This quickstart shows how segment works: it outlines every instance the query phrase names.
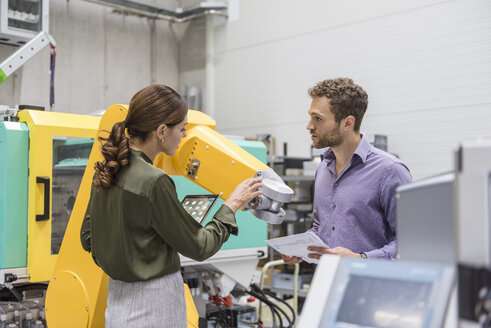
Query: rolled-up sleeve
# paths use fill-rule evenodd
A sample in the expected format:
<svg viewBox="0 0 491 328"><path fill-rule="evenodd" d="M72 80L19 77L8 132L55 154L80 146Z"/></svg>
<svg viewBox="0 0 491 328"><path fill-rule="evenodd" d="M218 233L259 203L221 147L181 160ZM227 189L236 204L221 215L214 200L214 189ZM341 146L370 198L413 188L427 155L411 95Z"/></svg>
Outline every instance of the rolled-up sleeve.
<svg viewBox="0 0 491 328"><path fill-rule="evenodd" d="M175 185L172 179L166 175L162 175L156 181L151 193L150 199L151 207L150 212L151 224L164 241L168 244L175 250L185 256L198 261L202 261L214 255L228 239L230 234L238 235L238 228L233 211L228 206L223 205L216 213L211 221L204 227L196 221L183 207L177 196Z"/></svg>

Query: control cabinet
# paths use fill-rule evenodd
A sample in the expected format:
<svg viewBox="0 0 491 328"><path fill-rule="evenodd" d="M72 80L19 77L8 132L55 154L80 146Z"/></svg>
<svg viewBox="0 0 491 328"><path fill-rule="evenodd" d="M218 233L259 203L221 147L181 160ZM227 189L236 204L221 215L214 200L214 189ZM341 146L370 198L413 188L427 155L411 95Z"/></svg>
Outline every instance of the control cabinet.
<svg viewBox="0 0 491 328"><path fill-rule="evenodd" d="M0 43L4 43L14 45L22 45L31 39L40 32L44 30L44 31L48 32L49 20L49 0L2 0L0 3Z"/></svg>

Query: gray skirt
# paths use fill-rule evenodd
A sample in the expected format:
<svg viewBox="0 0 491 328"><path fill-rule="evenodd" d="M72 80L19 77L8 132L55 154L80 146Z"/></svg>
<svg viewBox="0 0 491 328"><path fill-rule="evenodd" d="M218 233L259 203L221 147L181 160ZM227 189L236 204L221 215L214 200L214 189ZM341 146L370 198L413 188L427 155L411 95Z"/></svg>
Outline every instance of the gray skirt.
<svg viewBox="0 0 491 328"><path fill-rule="evenodd" d="M186 305L184 293L183 279L179 271L174 273L158 278L147 281L129 283L116 280L109 278L108 290L107 307L105 313L105 328L139 328L146 327L151 328L155 327L162 328L187 328L187 322Z"/></svg>

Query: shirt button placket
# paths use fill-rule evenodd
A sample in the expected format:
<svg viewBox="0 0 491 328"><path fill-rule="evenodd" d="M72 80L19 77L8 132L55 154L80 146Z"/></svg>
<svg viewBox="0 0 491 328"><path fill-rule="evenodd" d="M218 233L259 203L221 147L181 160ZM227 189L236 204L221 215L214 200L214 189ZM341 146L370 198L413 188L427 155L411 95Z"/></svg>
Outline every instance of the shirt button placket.
<svg viewBox="0 0 491 328"><path fill-rule="evenodd" d="M335 190L338 185L338 184L336 181L333 185L333 195L335 194L336 190ZM331 209L334 211L336 208L336 204L333 202L331 205ZM335 230L335 228L334 224L331 228L332 232L336 231Z"/></svg>

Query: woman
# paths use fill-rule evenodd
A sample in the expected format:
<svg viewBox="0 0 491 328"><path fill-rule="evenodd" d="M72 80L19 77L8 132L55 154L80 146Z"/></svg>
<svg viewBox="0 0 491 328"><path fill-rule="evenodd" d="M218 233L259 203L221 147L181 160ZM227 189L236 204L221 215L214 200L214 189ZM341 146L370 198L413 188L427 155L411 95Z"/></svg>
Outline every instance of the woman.
<svg viewBox="0 0 491 328"><path fill-rule="evenodd" d="M176 91L164 85L151 85L137 92L131 100L126 120L115 124L107 138L98 138L107 142L102 146L103 162L97 162L89 204L81 229L81 240L84 249L92 253L93 259L109 277L106 317L106 327L187 327L186 312L183 284L178 253L199 261L207 259L218 251L231 233L236 235L238 231L235 219L235 212L248 201L261 194L258 190L261 185L261 179L249 179L240 184L231 194L209 223L204 228L188 214L178 199L173 180L162 170L151 165L160 152L173 156L182 138L186 136L187 104Z"/></svg>

